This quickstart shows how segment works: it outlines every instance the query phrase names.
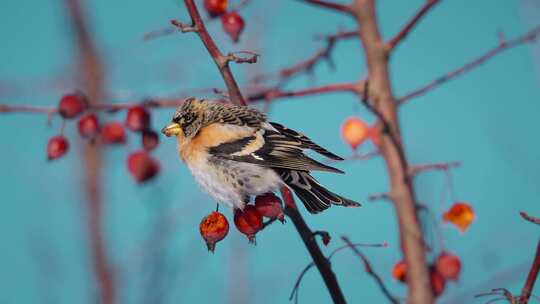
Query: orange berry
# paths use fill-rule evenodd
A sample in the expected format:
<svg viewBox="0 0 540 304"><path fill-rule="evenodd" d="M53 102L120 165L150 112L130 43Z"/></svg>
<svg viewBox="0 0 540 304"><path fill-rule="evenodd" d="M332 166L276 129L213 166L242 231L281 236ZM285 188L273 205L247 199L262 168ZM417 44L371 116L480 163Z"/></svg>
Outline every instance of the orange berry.
<svg viewBox="0 0 540 304"><path fill-rule="evenodd" d="M461 232L465 232L474 220L475 218L475 214L473 210L469 204L465 202L457 202L452 205L450 209L443 214L443 220L446 222L450 222L455 225Z"/></svg>
<svg viewBox="0 0 540 304"><path fill-rule="evenodd" d="M351 146L351 148L355 150L359 145L365 141L368 135L369 128L367 124L363 120L353 117L349 117L351 118L346 119L342 125L341 131L343 139Z"/></svg>
<svg viewBox="0 0 540 304"><path fill-rule="evenodd" d="M202 236L205 241L210 252L214 252L216 243L220 241L225 238L228 233L229 229L229 224L226 217L221 213L216 211L203 218L199 226L201 236Z"/></svg>
<svg viewBox="0 0 540 304"><path fill-rule="evenodd" d="M405 262L403 261L398 261L394 266L392 270L392 274L393 278L403 283L407 282L406 281L406 273L407 267Z"/></svg>

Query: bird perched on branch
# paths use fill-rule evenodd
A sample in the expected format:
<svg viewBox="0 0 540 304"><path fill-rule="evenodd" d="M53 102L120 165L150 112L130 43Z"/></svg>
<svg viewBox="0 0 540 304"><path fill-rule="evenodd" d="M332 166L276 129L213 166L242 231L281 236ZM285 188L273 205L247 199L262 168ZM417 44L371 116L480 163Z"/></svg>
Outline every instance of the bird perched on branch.
<svg viewBox="0 0 540 304"><path fill-rule="evenodd" d="M310 170L340 173L344 171L323 164L305 155L303 150L312 150L334 160L344 160L318 145L305 136L280 124L268 121L265 115L256 109L224 103L188 98L177 110L170 124L161 130L167 136L176 136L180 156L202 188L216 200L234 209L242 209L252 196L274 191L285 185L294 191L311 213L318 213L334 205L357 207L361 204L329 191L310 175Z"/></svg>

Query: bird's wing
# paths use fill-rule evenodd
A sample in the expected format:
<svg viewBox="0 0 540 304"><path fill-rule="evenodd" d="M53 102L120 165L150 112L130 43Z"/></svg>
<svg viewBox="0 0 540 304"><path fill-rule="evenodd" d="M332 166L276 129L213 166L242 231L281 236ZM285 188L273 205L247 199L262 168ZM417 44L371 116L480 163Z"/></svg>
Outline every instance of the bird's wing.
<svg viewBox="0 0 540 304"><path fill-rule="evenodd" d="M310 149L320 154L332 159L337 160L343 160L343 158L329 151L315 143L309 138L303 134L296 131L288 128L280 124L273 122L269 123L280 133L285 136L289 139L293 141L298 141L303 149Z"/></svg>
<svg viewBox="0 0 540 304"><path fill-rule="evenodd" d="M267 167L288 169L302 171L309 171L313 170L343 173L343 171L326 165L314 160L303 154L304 145L301 141L293 139L277 131L263 129L256 130L253 134L219 144L208 149L208 153L213 156L221 158L235 161L251 163Z"/></svg>

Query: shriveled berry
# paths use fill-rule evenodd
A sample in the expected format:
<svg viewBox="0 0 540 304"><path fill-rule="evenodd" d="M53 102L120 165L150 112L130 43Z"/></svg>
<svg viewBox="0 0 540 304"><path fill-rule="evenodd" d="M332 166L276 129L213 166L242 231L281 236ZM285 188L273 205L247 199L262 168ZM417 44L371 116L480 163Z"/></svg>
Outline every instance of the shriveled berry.
<svg viewBox="0 0 540 304"><path fill-rule="evenodd" d="M159 163L153 158L144 150L140 150L130 154L127 159L127 166L130 173L135 180L140 183L144 182L156 176L159 171Z"/></svg>
<svg viewBox="0 0 540 304"><path fill-rule="evenodd" d="M221 15L225 13L227 9L228 4L228 0L204 0L204 7L205 9L211 17L216 17Z"/></svg>
<svg viewBox="0 0 540 304"><path fill-rule="evenodd" d="M140 106L134 106L129 108L127 112L126 121L126 127L135 132L139 132L142 131L147 130L150 124L150 114L144 107Z"/></svg>
<svg viewBox="0 0 540 304"><path fill-rule="evenodd" d="M63 96L59 102L58 110L60 114L63 118L72 118L77 116L83 112L87 107L87 103L86 99L83 95L79 94L68 94Z"/></svg>
<svg viewBox="0 0 540 304"><path fill-rule="evenodd" d="M81 136L85 138L94 138L99 132L99 126L97 117L95 114L91 113L84 116L79 119L78 124L78 131Z"/></svg>
<svg viewBox="0 0 540 304"><path fill-rule="evenodd" d="M258 212L264 217L272 219L279 219L283 224L284 220L284 214L282 208L282 203L281 199L272 193L267 193L262 195L257 196L255 200L255 207Z"/></svg>
<svg viewBox="0 0 540 304"><path fill-rule="evenodd" d="M53 160L62 157L69 149L69 144L68 139L61 135L59 135L49 139L47 146L47 154L48 160Z"/></svg>
<svg viewBox="0 0 540 304"><path fill-rule="evenodd" d="M101 137L103 142L107 144L120 144L125 143L126 139L125 131L123 126L121 123L115 122L109 122L111 123L106 123L101 130Z"/></svg>
<svg viewBox="0 0 540 304"><path fill-rule="evenodd" d="M263 221L262 216L253 205L246 205L243 211L238 209L236 211L235 209L234 220L235 225L239 231L247 236L250 242L255 243L255 235L258 231L262 229L263 225Z"/></svg>
<svg viewBox="0 0 540 304"><path fill-rule="evenodd" d="M226 217L222 213L215 211L203 218L199 226L200 233L205 241L210 252L214 252L216 243L220 241L225 238L228 233L229 229L229 224Z"/></svg>
<svg viewBox="0 0 540 304"><path fill-rule="evenodd" d="M243 18L239 14L235 12L229 12L221 16L222 26L224 30L230 37L235 43L238 42L240 36L243 31L245 26L245 22Z"/></svg>
<svg viewBox="0 0 540 304"><path fill-rule="evenodd" d="M461 262L458 256L448 252L442 252L437 258L435 265L437 272L441 274L441 276L447 280L451 280L456 281L458 280L461 269Z"/></svg>
<svg viewBox="0 0 540 304"><path fill-rule="evenodd" d="M350 117L344 121L341 131L343 139L350 145L352 149L356 149L361 144L368 138L368 132L369 128L367 124L362 120L358 118L354 117Z"/></svg>
<svg viewBox="0 0 540 304"><path fill-rule="evenodd" d="M465 232L475 219L475 213L471 206L468 202L455 202L450 208L450 209L443 214L443 220L446 222L450 222L456 226L461 232Z"/></svg>
<svg viewBox="0 0 540 304"><path fill-rule="evenodd" d="M145 150L150 151L154 149L158 146L159 142L159 138L158 134L154 131L148 130L146 130L142 132L141 140L142 138L142 145Z"/></svg>

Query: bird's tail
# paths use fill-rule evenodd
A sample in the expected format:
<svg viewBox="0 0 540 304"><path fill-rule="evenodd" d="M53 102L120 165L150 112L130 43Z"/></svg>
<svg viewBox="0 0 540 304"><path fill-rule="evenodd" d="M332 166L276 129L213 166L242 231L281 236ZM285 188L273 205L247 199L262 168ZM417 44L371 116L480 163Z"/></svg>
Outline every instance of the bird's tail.
<svg viewBox="0 0 540 304"><path fill-rule="evenodd" d="M330 191L324 187L307 172L290 170L278 170L279 173L284 183L291 188L302 201L310 213L318 213L328 208L333 204L349 207L359 207L360 203L354 201L343 197Z"/></svg>

